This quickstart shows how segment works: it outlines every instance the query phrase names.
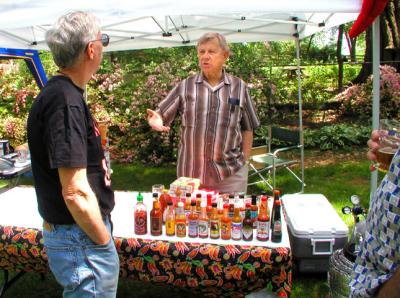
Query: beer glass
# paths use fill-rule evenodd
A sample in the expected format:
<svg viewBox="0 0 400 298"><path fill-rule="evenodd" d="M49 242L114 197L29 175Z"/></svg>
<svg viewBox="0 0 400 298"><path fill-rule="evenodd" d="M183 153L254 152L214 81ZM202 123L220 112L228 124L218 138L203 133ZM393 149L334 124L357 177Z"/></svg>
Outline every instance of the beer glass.
<svg viewBox="0 0 400 298"><path fill-rule="evenodd" d="M386 171L388 170L393 157L400 145L400 122L396 120L385 119L381 119L379 125L379 134L380 136L379 140L380 146L376 153L377 161L379 169Z"/></svg>
<svg viewBox="0 0 400 298"><path fill-rule="evenodd" d="M153 185L152 186L152 193L158 193L159 195L162 194L164 187L164 185L162 184L155 184Z"/></svg>

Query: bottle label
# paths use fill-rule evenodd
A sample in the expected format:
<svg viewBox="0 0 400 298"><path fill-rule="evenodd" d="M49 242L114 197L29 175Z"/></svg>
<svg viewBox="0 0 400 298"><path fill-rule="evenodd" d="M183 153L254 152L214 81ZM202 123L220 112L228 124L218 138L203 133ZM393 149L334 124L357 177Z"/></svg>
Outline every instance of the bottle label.
<svg viewBox="0 0 400 298"><path fill-rule="evenodd" d="M231 230L230 232L229 224L225 223L221 223L221 237L225 239L229 239L231 236Z"/></svg>
<svg viewBox="0 0 400 298"><path fill-rule="evenodd" d="M232 239L236 240L240 240L241 239L242 227L242 223L232 222Z"/></svg>
<svg viewBox="0 0 400 298"><path fill-rule="evenodd" d="M166 223L166 234L169 235L174 235L175 233L175 222L172 220L167 220Z"/></svg>
<svg viewBox="0 0 400 298"><path fill-rule="evenodd" d="M161 233L162 223L161 218L159 217L152 217L151 220L151 232L154 233Z"/></svg>
<svg viewBox="0 0 400 298"><path fill-rule="evenodd" d="M189 225L188 232L190 237L197 237L198 235L198 220L189 220Z"/></svg>
<svg viewBox="0 0 400 298"><path fill-rule="evenodd" d="M186 224L182 222L176 222L176 232L177 236L181 237L185 237L186 235Z"/></svg>
<svg viewBox="0 0 400 298"><path fill-rule="evenodd" d="M253 210L252 212L251 210L251 218L253 221L257 219L258 215L258 211L257 210Z"/></svg>
<svg viewBox="0 0 400 298"><path fill-rule="evenodd" d="M257 237L258 239L263 241L264 240L268 240L269 238L269 221L258 221L257 224Z"/></svg>
<svg viewBox="0 0 400 298"><path fill-rule="evenodd" d="M147 233L147 222L145 212L140 212L135 214L135 233L139 235L142 235Z"/></svg>
<svg viewBox="0 0 400 298"><path fill-rule="evenodd" d="M273 233L280 233L281 231L281 224L280 220L276 220L274 223L273 229Z"/></svg>
<svg viewBox="0 0 400 298"><path fill-rule="evenodd" d="M217 219L213 219L211 220L210 221L210 237L213 238L218 238L220 234L219 225L219 220Z"/></svg>
<svg viewBox="0 0 400 298"><path fill-rule="evenodd" d="M208 237L208 221L206 221L200 220L198 224L198 232L200 237Z"/></svg>
<svg viewBox="0 0 400 298"><path fill-rule="evenodd" d="M244 226L243 229L242 233L243 235L243 240L251 240L253 237L253 230L252 226Z"/></svg>

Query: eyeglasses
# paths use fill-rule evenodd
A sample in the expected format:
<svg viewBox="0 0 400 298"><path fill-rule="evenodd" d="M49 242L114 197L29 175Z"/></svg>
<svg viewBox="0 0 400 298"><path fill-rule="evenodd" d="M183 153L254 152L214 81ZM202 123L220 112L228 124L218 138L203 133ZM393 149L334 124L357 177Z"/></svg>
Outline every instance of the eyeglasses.
<svg viewBox="0 0 400 298"><path fill-rule="evenodd" d="M110 38L108 34L102 33L101 35L101 39L98 39L89 41L89 42L100 41L101 41L103 47L107 47L109 43L110 39Z"/></svg>

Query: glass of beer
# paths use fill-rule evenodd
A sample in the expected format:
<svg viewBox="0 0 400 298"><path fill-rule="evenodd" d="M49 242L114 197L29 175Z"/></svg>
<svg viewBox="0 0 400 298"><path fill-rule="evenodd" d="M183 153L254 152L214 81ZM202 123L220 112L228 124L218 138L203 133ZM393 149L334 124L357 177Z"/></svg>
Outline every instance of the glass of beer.
<svg viewBox="0 0 400 298"><path fill-rule="evenodd" d="M394 155L398 149L400 145L400 122L396 120L385 119L381 119L379 127L380 141L379 139L380 147L376 153L379 169L386 171L388 170Z"/></svg>

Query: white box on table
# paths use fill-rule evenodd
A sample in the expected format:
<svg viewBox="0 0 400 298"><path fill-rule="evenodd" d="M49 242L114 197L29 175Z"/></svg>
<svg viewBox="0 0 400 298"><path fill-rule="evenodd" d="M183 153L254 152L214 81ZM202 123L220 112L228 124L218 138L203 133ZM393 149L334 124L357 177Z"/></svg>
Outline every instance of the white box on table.
<svg viewBox="0 0 400 298"><path fill-rule="evenodd" d="M323 194L289 194L283 196L282 200L288 228L292 252L300 272L327 272L329 264L329 257L336 249L343 248L347 241L348 237L348 228Z"/></svg>

